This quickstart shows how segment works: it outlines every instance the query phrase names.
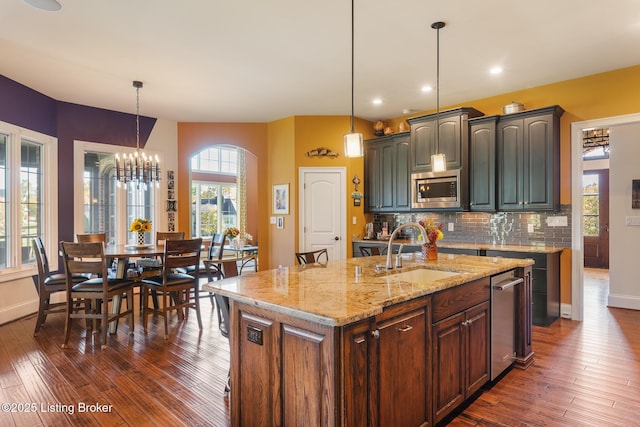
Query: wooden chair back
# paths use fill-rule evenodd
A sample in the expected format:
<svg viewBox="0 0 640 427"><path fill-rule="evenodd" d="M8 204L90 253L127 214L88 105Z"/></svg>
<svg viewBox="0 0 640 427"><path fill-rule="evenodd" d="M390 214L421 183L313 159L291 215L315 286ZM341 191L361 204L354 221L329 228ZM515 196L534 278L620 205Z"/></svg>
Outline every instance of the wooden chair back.
<svg viewBox="0 0 640 427"><path fill-rule="evenodd" d="M171 232L158 231L157 233L156 231L156 244L164 244L165 241L170 240L184 240L185 238L185 232L183 231Z"/></svg>
<svg viewBox="0 0 640 427"><path fill-rule="evenodd" d="M41 237L37 237L32 240L32 246L35 254L37 267L38 269L39 286L37 288L39 294L40 292L40 286L43 286L45 280L50 274L50 270L48 260L44 246Z"/></svg>
<svg viewBox="0 0 640 427"><path fill-rule="evenodd" d="M76 234L76 236L77 242L81 243L94 242L102 242L107 243L106 235L105 231L101 233L87 233L79 234L81 233Z"/></svg>
<svg viewBox="0 0 640 427"><path fill-rule="evenodd" d="M200 254L202 243L202 238L194 239L172 240L165 240L165 246L163 262L163 281L167 283L167 276L174 270L181 268L189 268L190 274L197 278L199 273L200 261Z"/></svg>
<svg viewBox="0 0 640 427"><path fill-rule="evenodd" d="M226 238L224 234L216 233L212 237L211 243L209 247L208 258L210 260L218 260L222 259L224 251L224 247Z"/></svg>
<svg viewBox="0 0 640 427"><path fill-rule="evenodd" d="M297 260L300 265L308 264L312 264L318 262L328 262L328 253L326 248L305 252L297 252L296 255Z"/></svg>
<svg viewBox="0 0 640 427"><path fill-rule="evenodd" d="M60 242L65 268L67 291L71 292L74 283L71 276L81 274L102 277L103 281L103 287L106 293L108 279L107 268L107 261L104 252L104 242L100 241L94 241L90 242Z"/></svg>
<svg viewBox="0 0 640 427"><path fill-rule="evenodd" d="M362 257L371 256L382 255L384 251L383 247L377 246L360 246L360 252Z"/></svg>

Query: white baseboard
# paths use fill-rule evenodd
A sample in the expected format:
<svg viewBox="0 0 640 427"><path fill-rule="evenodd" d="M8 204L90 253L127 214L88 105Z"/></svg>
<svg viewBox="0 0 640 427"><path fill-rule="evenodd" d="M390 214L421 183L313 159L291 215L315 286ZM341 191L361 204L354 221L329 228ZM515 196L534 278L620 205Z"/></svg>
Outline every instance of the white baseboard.
<svg viewBox="0 0 640 427"><path fill-rule="evenodd" d="M20 318L29 315L33 313L37 313L39 303L38 299L34 299L11 306L5 307L0 310L0 325Z"/></svg>
<svg viewBox="0 0 640 427"><path fill-rule="evenodd" d="M561 304L560 309L560 317L570 319L572 318L572 305L570 304Z"/></svg>
<svg viewBox="0 0 640 427"><path fill-rule="evenodd" d="M640 310L640 297L636 296L629 295L609 294L608 299L607 306L610 307L630 309L636 310Z"/></svg>

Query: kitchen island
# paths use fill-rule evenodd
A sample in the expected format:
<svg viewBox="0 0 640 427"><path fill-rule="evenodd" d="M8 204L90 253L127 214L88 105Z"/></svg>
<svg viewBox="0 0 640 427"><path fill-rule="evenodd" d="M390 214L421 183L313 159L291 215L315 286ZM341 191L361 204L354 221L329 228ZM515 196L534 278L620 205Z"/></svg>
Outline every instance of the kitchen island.
<svg viewBox="0 0 640 427"><path fill-rule="evenodd" d="M286 267L205 284L204 289L229 297L231 309L230 345L231 359L231 417L233 425L434 425L476 392L489 380L490 311L489 282L491 276L510 270L525 280L517 288L515 364L524 368L532 363L531 332L531 260L441 254L437 262L426 262L412 254L402 258L403 268L388 271L375 267L385 264L386 257L380 256L334 261L324 264ZM356 275L356 266L363 271Z"/></svg>

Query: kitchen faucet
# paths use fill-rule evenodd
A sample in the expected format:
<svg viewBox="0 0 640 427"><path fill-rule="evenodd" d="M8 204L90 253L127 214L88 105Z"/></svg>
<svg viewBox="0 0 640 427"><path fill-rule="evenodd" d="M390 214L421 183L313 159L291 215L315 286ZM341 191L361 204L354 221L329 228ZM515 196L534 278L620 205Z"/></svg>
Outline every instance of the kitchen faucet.
<svg viewBox="0 0 640 427"><path fill-rule="evenodd" d="M426 231L423 226L418 223L414 222L407 222L397 227L390 236L388 245L386 263L385 268L388 270L393 268L392 261L392 248L393 242L396 236L401 229L411 226L418 228L422 234L423 242L427 242L428 239ZM398 252L397 257L401 257L402 244ZM402 265L398 261L398 266Z"/></svg>

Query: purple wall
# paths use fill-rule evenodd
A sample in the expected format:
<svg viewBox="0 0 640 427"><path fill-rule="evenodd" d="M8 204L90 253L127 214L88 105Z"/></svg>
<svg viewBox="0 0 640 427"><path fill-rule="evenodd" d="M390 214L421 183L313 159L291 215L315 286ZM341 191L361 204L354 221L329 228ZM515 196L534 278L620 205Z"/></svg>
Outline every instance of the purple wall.
<svg viewBox="0 0 640 427"><path fill-rule="evenodd" d="M58 188L71 189L73 185L73 141L77 140L131 147L136 147L136 134L135 115L58 101L0 75L0 120L9 123L56 137L58 141ZM74 232L73 191L58 191L58 224L60 240L74 240ZM144 147L157 119L140 116L140 145Z"/></svg>

